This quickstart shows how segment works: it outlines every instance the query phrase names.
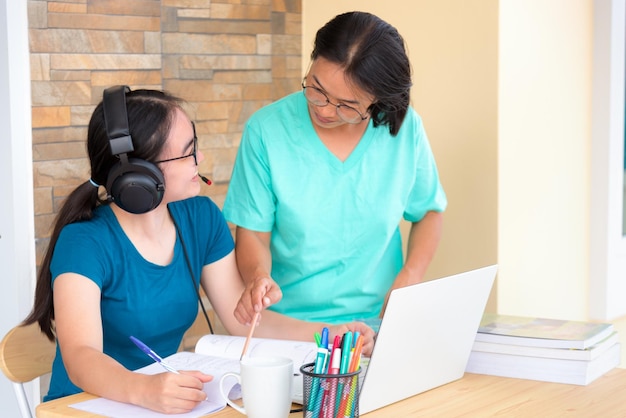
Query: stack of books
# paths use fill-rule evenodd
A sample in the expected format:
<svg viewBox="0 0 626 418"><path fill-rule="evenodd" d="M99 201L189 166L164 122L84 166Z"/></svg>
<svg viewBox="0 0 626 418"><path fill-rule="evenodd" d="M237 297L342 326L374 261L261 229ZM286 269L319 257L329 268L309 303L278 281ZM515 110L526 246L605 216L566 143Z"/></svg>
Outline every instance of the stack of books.
<svg viewBox="0 0 626 418"><path fill-rule="evenodd" d="M480 324L466 370L466 372L560 383L586 385L620 364L621 348L618 335L612 324L524 317L490 314L485 314Z"/></svg>

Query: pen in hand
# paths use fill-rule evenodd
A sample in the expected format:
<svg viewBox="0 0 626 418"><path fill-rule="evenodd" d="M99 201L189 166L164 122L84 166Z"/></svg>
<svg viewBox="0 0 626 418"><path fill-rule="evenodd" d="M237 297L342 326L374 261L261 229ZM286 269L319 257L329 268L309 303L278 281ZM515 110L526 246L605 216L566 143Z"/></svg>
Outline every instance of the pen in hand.
<svg viewBox="0 0 626 418"><path fill-rule="evenodd" d="M157 363L159 364L166 370L176 374L180 373L174 368L166 362L155 352L153 350L138 339L133 336L130 336L131 341L145 353Z"/></svg>

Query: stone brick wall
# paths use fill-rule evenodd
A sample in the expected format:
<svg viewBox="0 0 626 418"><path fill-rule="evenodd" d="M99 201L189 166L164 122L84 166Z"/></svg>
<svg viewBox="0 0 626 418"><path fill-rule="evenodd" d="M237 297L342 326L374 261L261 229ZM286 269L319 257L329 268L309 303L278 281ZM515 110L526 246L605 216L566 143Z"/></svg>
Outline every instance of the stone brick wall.
<svg viewBox="0 0 626 418"><path fill-rule="evenodd" d="M199 169L215 183L203 192L222 206L244 121L260 107L301 87L301 0L73 0L51 1L28 0L30 57L31 64L35 216L37 265L48 245L52 222L60 205L72 189L89 178L89 166L86 156L85 144L88 119L106 87L117 84L166 90L186 100L190 117L195 121L200 148L206 156Z"/></svg>

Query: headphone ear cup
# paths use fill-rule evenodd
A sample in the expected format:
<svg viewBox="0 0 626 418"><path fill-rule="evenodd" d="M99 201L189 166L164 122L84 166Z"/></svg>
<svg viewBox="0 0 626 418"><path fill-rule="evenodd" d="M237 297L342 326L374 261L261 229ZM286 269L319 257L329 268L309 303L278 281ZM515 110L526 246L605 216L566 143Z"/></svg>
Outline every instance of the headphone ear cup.
<svg viewBox="0 0 626 418"><path fill-rule="evenodd" d="M111 169L108 176L106 188L109 194L108 198L123 210L135 214L141 214L146 213L156 208L162 201L165 189L164 181L164 177L160 169L155 165L144 160L131 158L126 164L120 162Z"/></svg>

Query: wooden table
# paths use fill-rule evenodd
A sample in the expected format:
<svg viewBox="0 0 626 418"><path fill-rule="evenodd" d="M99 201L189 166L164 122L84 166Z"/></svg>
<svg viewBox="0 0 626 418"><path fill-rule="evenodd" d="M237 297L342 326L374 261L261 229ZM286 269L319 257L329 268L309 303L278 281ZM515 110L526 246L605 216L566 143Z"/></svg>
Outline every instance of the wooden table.
<svg viewBox="0 0 626 418"><path fill-rule="evenodd" d="M615 369L586 386L569 385L499 377L466 373L462 379L393 404L364 415L368 418L413 417L435 417L440 418L463 417L543 417L613 418L626 417L626 369ZM100 416L69 408L70 404L94 398L93 395L82 393L40 404L36 410L36 417L41 418L84 417L98 417ZM245 417L227 406L224 410L209 415L213 418L240 418ZM302 413L292 413L289 418L302 417Z"/></svg>

